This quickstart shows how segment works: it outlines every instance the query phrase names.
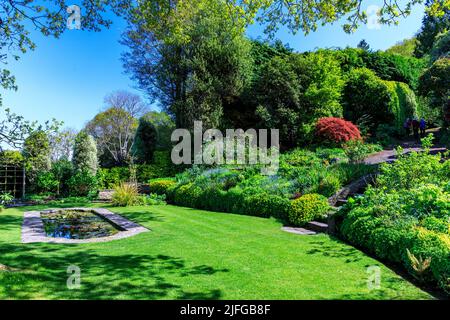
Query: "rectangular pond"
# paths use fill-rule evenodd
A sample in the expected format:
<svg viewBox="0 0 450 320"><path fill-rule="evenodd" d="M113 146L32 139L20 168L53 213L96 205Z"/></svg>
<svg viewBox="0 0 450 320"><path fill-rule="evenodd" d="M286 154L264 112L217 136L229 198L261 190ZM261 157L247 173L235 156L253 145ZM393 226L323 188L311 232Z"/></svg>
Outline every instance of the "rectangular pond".
<svg viewBox="0 0 450 320"><path fill-rule="evenodd" d="M57 211L45 212L41 213L41 217L44 227L45 233L47 237L70 239L86 239L107 237L115 235L121 231L123 231L123 229L106 219L90 211L64 210Z"/></svg>

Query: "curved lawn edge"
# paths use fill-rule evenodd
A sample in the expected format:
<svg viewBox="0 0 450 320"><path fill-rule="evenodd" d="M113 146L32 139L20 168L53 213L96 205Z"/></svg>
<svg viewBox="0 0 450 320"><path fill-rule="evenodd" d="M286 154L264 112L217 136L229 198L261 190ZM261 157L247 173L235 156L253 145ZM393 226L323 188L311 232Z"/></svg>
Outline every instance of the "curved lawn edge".
<svg viewBox="0 0 450 320"><path fill-rule="evenodd" d="M324 235L304 237L280 231L281 224L275 220L169 206L106 208L153 231L129 238L111 242L76 245L36 243L24 244L20 243L20 229L24 208L9 209L0 214L0 263L17 271L11 272L0 272L0 298L15 299L218 299L302 300L323 299L331 300L347 299L433 299L430 295L411 284L384 265L352 247ZM81 287L77 290L68 290L66 285L68 266L79 266L81 273ZM381 287L372 291L367 286L369 266L378 266L381 272ZM45 208L39 207L32 210L40 210Z"/></svg>

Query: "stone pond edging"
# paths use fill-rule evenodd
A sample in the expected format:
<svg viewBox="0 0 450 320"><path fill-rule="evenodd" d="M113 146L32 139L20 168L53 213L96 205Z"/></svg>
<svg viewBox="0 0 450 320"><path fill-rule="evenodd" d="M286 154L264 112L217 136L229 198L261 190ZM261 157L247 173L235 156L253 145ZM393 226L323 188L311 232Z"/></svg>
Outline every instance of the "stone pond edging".
<svg viewBox="0 0 450 320"><path fill-rule="evenodd" d="M22 243L40 243L38 242L51 243L77 244L84 243L93 243L106 242L131 237L138 234L151 231L150 230L121 216L103 208L66 208L62 209L54 209L39 211L33 211L25 212L22 229ZM41 217L41 212L56 212L61 210L71 210L87 212L92 212L112 222L124 230L114 235L106 237L86 239L71 239L47 237L44 230L44 226Z"/></svg>

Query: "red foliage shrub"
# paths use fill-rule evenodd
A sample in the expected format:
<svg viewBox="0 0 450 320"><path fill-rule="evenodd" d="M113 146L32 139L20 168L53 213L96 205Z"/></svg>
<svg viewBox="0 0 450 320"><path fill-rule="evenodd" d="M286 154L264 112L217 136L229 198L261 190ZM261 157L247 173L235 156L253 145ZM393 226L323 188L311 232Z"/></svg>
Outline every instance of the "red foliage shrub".
<svg viewBox="0 0 450 320"><path fill-rule="evenodd" d="M321 118L316 125L316 135L322 142L341 143L351 140L357 140L361 139L361 135L358 127L351 122L340 118L328 117L326 118Z"/></svg>

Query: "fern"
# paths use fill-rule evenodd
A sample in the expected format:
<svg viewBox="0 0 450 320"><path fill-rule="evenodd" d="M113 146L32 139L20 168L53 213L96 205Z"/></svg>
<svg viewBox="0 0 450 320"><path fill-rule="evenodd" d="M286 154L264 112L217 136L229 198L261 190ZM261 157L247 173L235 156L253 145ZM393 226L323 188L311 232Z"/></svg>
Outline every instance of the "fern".
<svg viewBox="0 0 450 320"><path fill-rule="evenodd" d="M431 258L426 258L418 257L418 258L407 249L406 248L408 258L410 262L412 268L415 272L416 274L415 276L422 281L424 273L429 269L431 262Z"/></svg>

